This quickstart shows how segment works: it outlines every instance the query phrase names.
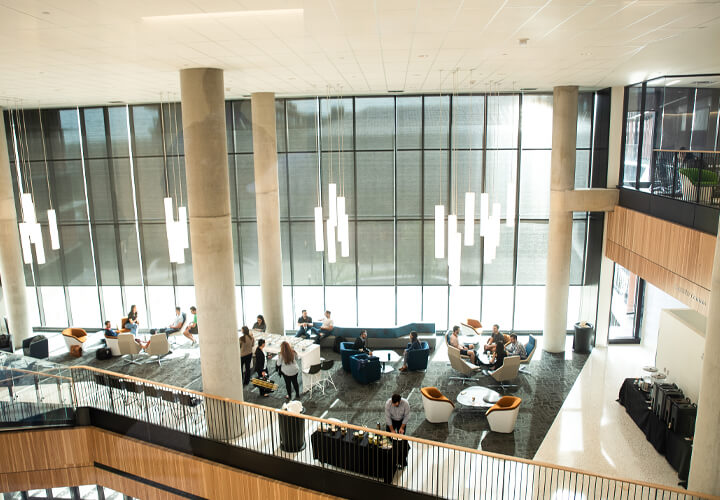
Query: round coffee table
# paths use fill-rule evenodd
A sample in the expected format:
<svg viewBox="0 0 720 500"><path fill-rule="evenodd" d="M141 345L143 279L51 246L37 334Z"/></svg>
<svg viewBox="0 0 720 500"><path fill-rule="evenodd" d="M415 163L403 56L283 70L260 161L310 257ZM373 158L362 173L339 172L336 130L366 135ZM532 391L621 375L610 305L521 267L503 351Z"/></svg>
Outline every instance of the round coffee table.
<svg viewBox="0 0 720 500"><path fill-rule="evenodd" d="M499 393L488 388L480 386L475 386L462 390L457 397L457 402L464 406L476 408L488 408L496 403L499 399L501 397Z"/></svg>

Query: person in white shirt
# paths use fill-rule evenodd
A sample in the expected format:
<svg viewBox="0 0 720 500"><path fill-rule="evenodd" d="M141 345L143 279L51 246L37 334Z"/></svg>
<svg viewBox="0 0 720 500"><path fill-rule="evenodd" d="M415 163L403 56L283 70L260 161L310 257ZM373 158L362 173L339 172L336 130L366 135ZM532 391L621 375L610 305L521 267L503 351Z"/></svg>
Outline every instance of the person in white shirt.
<svg viewBox="0 0 720 500"><path fill-rule="evenodd" d="M178 332L184 323L185 317L181 310L182 309L178 306L175 307L176 316L167 328L161 329L157 332L164 333L168 336L173 333Z"/></svg>
<svg viewBox="0 0 720 500"><path fill-rule="evenodd" d="M332 334L334 328L334 324L331 318L331 313L328 309L325 313L325 317L322 320L322 324L318 333L317 339L315 341L318 345L322 339Z"/></svg>

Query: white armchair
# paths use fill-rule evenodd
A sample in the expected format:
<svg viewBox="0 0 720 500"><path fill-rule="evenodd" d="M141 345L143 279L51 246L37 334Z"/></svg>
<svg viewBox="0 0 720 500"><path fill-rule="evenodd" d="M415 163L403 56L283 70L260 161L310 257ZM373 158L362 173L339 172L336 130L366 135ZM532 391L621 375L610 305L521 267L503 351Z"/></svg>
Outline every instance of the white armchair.
<svg viewBox="0 0 720 500"><path fill-rule="evenodd" d="M139 362L135 360L135 356L141 352L141 345L135 341L135 337L129 333L126 333L118 335L118 340L119 352L121 356L129 356L125 361L126 364L139 364Z"/></svg>
<svg viewBox="0 0 720 500"><path fill-rule="evenodd" d="M454 404L435 387L423 387L421 390L422 401L426 419L431 423L444 423L448 421L454 409Z"/></svg>
<svg viewBox="0 0 720 500"><path fill-rule="evenodd" d="M107 348L109 348L111 352L112 356L119 356L121 355L119 346L118 337L112 337L104 336Z"/></svg>
<svg viewBox="0 0 720 500"><path fill-rule="evenodd" d="M161 364L161 358L170 353L170 348L167 336L162 333L158 333L153 335L150 340L145 352L151 357L156 355L156 360L160 366Z"/></svg>
<svg viewBox="0 0 720 500"><path fill-rule="evenodd" d="M501 433L513 433L519 410L521 399L513 396L502 396L497 403L487 410L486 415L491 431Z"/></svg>

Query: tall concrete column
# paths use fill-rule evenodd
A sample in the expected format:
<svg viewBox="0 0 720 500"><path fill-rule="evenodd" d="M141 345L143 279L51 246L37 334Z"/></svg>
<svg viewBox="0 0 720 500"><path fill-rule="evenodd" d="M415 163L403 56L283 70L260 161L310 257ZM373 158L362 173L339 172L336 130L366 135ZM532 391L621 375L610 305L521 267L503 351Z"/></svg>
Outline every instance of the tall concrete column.
<svg viewBox="0 0 720 500"><path fill-rule="evenodd" d="M543 349L549 352L564 352L565 347L570 276L570 259L572 243L572 212L565 209L565 193L573 190L575 173L578 88L574 86L554 87L553 96L553 118L550 193L550 215L548 240L545 319L543 334Z"/></svg>
<svg viewBox="0 0 720 500"><path fill-rule="evenodd" d="M0 279L2 283L3 294L10 332L13 336L13 348L21 347L23 339L32 336L32 329L28 309L24 268L21 251L17 216L13 190L12 177L7 147L5 126L2 117L2 110L0 107Z"/></svg>
<svg viewBox="0 0 720 500"><path fill-rule="evenodd" d="M233 243L231 228L231 213L226 132L223 70L208 68L195 68L180 70L182 116L193 271L197 305L203 391L215 395L243 401L243 389L241 373L236 310Z"/></svg>
<svg viewBox="0 0 720 500"><path fill-rule="evenodd" d="M275 103L274 93L253 93L251 97L254 165L259 263L263 313L270 332L284 333L283 306L283 290L280 222L279 209L279 197Z"/></svg>
<svg viewBox="0 0 720 500"><path fill-rule="evenodd" d="M704 352L696 421L688 485L689 490L720 496L719 466L720 462L720 428L717 424L720 420L720 372L720 359L717 355L720 349L720 234L716 242L711 283L711 290L707 317Z"/></svg>

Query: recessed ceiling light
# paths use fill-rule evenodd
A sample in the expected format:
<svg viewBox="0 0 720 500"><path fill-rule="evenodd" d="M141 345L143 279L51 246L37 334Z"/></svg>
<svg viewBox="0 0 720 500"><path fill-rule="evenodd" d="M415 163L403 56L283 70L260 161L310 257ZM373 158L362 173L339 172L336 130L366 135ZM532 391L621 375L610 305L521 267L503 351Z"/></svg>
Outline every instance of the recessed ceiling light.
<svg viewBox="0 0 720 500"><path fill-rule="evenodd" d="M538 88L533 88L525 87L527 88L522 88L519 90L524 91L536 91L537 89Z"/></svg>
<svg viewBox="0 0 720 500"><path fill-rule="evenodd" d="M124 102L120 100L111 100L113 101L108 101L109 104L123 104Z"/></svg>
<svg viewBox="0 0 720 500"><path fill-rule="evenodd" d="M426 54L422 54L418 55L418 58L426 58L429 56Z"/></svg>
<svg viewBox="0 0 720 500"><path fill-rule="evenodd" d="M580 55L581 56L585 57L590 56L593 54L590 52L581 52Z"/></svg>
<svg viewBox="0 0 720 500"><path fill-rule="evenodd" d="M50 15L50 12L48 11L42 11L42 14L45 15Z"/></svg>
<svg viewBox="0 0 720 500"><path fill-rule="evenodd" d="M389 93L402 93L405 91L403 90L388 90Z"/></svg>
<svg viewBox="0 0 720 500"><path fill-rule="evenodd" d="M527 46L527 44L529 40L529 38L519 38L518 41L519 45L522 46Z"/></svg>

